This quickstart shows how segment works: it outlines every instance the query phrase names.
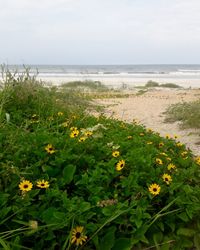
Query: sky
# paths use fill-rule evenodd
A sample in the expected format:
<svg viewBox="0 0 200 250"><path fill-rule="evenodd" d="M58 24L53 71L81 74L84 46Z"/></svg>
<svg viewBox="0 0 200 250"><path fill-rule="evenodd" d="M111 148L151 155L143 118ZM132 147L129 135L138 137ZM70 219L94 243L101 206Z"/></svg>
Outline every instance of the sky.
<svg viewBox="0 0 200 250"><path fill-rule="evenodd" d="M0 63L13 64L69 64L73 65L88 64L190 64L200 64L200 0L0 0Z"/></svg>

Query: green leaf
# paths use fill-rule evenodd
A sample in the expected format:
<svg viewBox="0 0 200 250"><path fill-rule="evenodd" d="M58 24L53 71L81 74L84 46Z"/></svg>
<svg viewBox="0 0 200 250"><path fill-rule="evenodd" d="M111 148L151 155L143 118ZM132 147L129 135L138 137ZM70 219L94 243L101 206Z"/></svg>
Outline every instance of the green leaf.
<svg viewBox="0 0 200 250"><path fill-rule="evenodd" d="M121 238L117 240L116 240L114 245L112 249L113 250L130 250L131 248L131 240L127 238Z"/></svg>
<svg viewBox="0 0 200 250"><path fill-rule="evenodd" d="M195 234L195 230L187 228L179 228L177 231L177 235L182 235L188 237L190 237L194 235Z"/></svg>
<svg viewBox="0 0 200 250"><path fill-rule="evenodd" d="M73 165L70 165L66 166L63 170L63 183L65 184L69 184L73 179L74 174L76 170L76 166Z"/></svg>
<svg viewBox="0 0 200 250"><path fill-rule="evenodd" d="M111 227L102 239L100 243L100 250L111 250L112 246L113 247L115 240L115 236L114 236L116 229L116 227Z"/></svg>
<svg viewBox="0 0 200 250"><path fill-rule="evenodd" d="M197 250L200 250L200 235L199 234L195 234L194 239L194 246L195 246Z"/></svg>

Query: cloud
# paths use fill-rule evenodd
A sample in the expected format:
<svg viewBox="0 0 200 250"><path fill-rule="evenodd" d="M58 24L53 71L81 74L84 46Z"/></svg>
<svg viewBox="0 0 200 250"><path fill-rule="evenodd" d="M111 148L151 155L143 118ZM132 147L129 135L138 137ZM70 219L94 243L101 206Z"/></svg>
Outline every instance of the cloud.
<svg viewBox="0 0 200 250"><path fill-rule="evenodd" d="M197 56L194 51L200 42L200 0L126 0L122 1L118 0L20 0L8 0L1 3L0 16L0 46L4 48L1 57L10 58L17 61L23 58L27 60L45 61L46 60L52 63L59 54L60 61L68 63L72 62L86 61L85 56L90 63L101 61L107 63L115 61L125 63L133 60L146 62L154 55L156 61L160 61L169 60L169 52L173 50L172 61L176 61L180 58L181 52L186 54L191 61L191 54L196 62ZM38 51L37 55L32 51Z"/></svg>

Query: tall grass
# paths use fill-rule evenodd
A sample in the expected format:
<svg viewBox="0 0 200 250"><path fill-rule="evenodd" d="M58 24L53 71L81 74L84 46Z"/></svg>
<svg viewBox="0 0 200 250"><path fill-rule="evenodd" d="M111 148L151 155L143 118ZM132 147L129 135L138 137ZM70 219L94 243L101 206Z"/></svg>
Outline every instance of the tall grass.
<svg viewBox="0 0 200 250"><path fill-rule="evenodd" d="M166 115L165 122L171 122L180 121L183 128L200 128L200 100L198 100L196 101L187 103L187 102L182 103L174 104L169 107L165 113Z"/></svg>

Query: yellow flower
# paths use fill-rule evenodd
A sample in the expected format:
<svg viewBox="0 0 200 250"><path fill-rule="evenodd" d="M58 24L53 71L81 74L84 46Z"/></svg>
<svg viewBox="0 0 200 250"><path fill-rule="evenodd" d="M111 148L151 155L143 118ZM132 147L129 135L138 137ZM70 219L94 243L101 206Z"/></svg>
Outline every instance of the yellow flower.
<svg viewBox="0 0 200 250"><path fill-rule="evenodd" d="M150 193L154 195L158 195L160 192L161 188L158 184L154 183L155 184L151 184L148 189Z"/></svg>
<svg viewBox="0 0 200 250"><path fill-rule="evenodd" d="M169 157L167 157L166 160L171 161L171 158Z"/></svg>
<svg viewBox="0 0 200 250"><path fill-rule="evenodd" d="M83 134L88 137L92 135L94 133L90 131L87 131Z"/></svg>
<svg viewBox="0 0 200 250"><path fill-rule="evenodd" d="M183 144L179 142L177 143L176 144L177 147L182 147L183 145Z"/></svg>
<svg viewBox="0 0 200 250"><path fill-rule="evenodd" d="M153 131L150 127L149 129L148 127L147 132L152 133Z"/></svg>
<svg viewBox="0 0 200 250"><path fill-rule="evenodd" d="M58 112L57 115L59 116L63 116L65 114L62 112Z"/></svg>
<svg viewBox="0 0 200 250"><path fill-rule="evenodd" d="M199 156L195 158L195 160L196 164L200 165L200 156Z"/></svg>
<svg viewBox="0 0 200 250"><path fill-rule="evenodd" d="M36 184L37 187L45 189L49 187L49 182L44 180L40 180L42 181L37 181L37 186Z"/></svg>
<svg viewBox="0 0 200 250"><path fill-rule="evenodd" d="M127 137L129 140L133 138L133 136L129 136Z"/></svg>
<svg viewBox="0 0 200 250"><path fill-rule="evenodd" d="M181 154L182 157L184 157L189 153L187 151L183 151Z"/></svg>
<svg viewBox="0 0 200 250"><path fill-rule="evenodd" d="M176 140L179 136L178 135L174 135L174 137Z"/></svg>
<svg viewBox="0 0 200 250"><path fill-rule="evenodd" d="M149 141L148 140L147 145L150 145L154 143L151 141Z"/></svg>
<svg viewBox="0 0 200 250"><path fill-rule="evenodd" d="M143 136L144 136L144 133L141 133L138 135Z"/></svg>
<svg viewBox="0 0 200 250"><path fill-rule="evenodd" d="M33 186L33 185L30 181L26 180L22 180L24 181L20 182L19 187L20 190L24 192L27 192L31 190Z"/></svg>
<svg viewBox="0 0 200 250"><path fill-rule="evenodd" d="M164 137L166 137L166 139L170 139L170 135L168 134Z"/></svg>
<svg viewBox="0 0 200 250"><path fill-rule="evenodd" d="M71 131L78 130L77 127L71 127L70 129Z"/></svg>
<svg viewBox="0 0 200 250"><path fill-rule="evenodd" d="M120 153L119 151L113 151L112 154L112 156L116 158L117 157L121 154Z"/></svg>
<svg viewBox="0 0 200 250"><path fill-rule="evenodd" d="M164 143L162 142L159 143L159 148L164 146Z"/></svg>
<svg viewBox="0 0 200 250"><path fill-rule="evenodd" d="M88 138L84 137L80 137L79 140L79 142L83 142Z"/></svg>
<svg viewBox="0 0 200 250"><path fill-rule="evenodd" d="M170 163L171 164L168 164L167 168L169 171L173 169L176 169L176 166L174 164Z"/></svg>
<svg viewBox="0 0 200 250"><path fill-rule="evenodd" d="M68 122L65 122L63 123L62 124L63 127L68 127L69 123L68 125Z"/></svg>
<svg viewBox="0 0 200 250"><path fill-rule="evenodd" d="M79 130L74 130L70 133L70 137L73 138L77 137L79 134Z"/></svg>
<svg viewBox="0 0 200 250"><path fill-rule="evenodd" d="M48 144L45 148L46 151L50 154L56 153L55 152L55 151L52 145L53 144Z"/></svg>
<svg viewBox="0 0 200 250"><path fill-rule="evenodd" d="M171 176L167 174L163 174L162 178L164 182L165 182L169 185L172 180Z"/></svg>
<svg viewBox="0 0 200 250"><path fill-rule="evenodd" d="M119 171L120 171L124 168L125 164L125 161L124 160L120 160L117 164L116 166L116 170Z"/></svg>
<svg viewBox="0 0 200 250"><path fill-rule="evenodd" d="M159 165L163 165L163 161L161 159L157 158L156 159L156 163Z"/></svg>
<svg viewBox="0 0 200 250"><path fill-rule="evenodd" d="M87 239L87 235L86 237L83 233L84 227L80 226L78 226L72 230L71 242L72 244L74 243L78 246L83 244L83 241L84 243Z"/></svg>

